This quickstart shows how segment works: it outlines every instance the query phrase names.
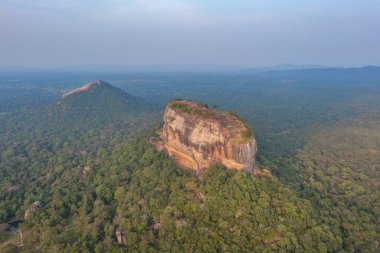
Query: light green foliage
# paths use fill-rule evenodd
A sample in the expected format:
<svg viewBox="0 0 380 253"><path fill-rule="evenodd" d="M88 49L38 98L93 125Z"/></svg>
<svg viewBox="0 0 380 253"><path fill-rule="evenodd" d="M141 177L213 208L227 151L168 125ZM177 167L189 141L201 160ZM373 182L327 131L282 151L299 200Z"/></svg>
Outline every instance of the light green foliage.
<svg viewBox="0 0 380 253"><path fill-rule="evenodd" d="M189 106L185 104L180 103L176 103L176 101L171 101L169 105L171 109L177 109L181 111L189 114L193 114L193 113L195 110Z"/></svg>

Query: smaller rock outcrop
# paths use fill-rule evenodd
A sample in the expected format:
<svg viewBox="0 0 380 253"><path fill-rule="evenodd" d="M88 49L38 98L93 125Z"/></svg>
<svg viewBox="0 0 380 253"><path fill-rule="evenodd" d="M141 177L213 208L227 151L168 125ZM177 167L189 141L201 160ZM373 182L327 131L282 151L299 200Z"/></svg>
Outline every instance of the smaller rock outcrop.
<svg viewBox="0 0 380 253"><path fill-rule="evenodd" d="M120 230L120 229L119 225L116 225L115 232L116 237L119 245L127 246L127 242L126 233L124 231Z"/></svg>
<svg viewBox="0 0 380 253"><path fill-rule="evenodd" d="M256 175L266 177L272 177L272 173L270 172L269 168L255 168L253 171L253 175Z"/></svg>
<svg viewBox="0 0 380 253"><path fill-rule="evenodd" d="M109 84L101 80L97 80L97 81L92 82L85 85L79 88L73 90L64 94L63 93L62 99L66 98L72 95L83 92L90 92L94 90L99 86L104 85L109 85Z"/></svg>
<svg viewBox="0 0 380 253"><path fill-rule="evenodd" d="M84 175L88 175L91 171L93 169L89 166L85 166L82 171L83 176Z"/></svg>
<svg viewBox="0 0 380 253"><path fill-rule="evenodd" d="M29 216L30 218L30 215L35 213L36 212L41 208L43 207L42 203L39 201L34 201L36 202L32 203L25 213L24 216L25 221Z"/></svg>

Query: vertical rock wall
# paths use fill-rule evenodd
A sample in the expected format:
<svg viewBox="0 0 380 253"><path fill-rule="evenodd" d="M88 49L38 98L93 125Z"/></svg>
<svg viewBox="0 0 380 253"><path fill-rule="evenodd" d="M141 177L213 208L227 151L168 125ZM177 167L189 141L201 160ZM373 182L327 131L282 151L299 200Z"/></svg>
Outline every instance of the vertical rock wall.
<svg viewBox="0 0 380 253"><path fill-rule="evenodd" d="M236 116L216 110L212 110L201 104L197 104L187 101L171 101L165 111L164 118L163 137L166 149L170 156L174 156L177 162L180 166L197 170L209 167L215 164L220 163L230 168L241 169L252 169L255 164L255 158L257 150L257 145L251 128L244 122Z"/></svg>

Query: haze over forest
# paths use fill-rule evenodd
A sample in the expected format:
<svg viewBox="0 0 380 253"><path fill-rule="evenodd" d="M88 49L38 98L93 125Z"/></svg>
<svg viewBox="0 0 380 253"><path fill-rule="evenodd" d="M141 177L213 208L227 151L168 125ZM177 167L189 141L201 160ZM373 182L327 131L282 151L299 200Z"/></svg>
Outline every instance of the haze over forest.
<svg viewBox="0 0 380 253"><path fill-rule="evenodd" d="M380 250L380 0L283 0L206 0L0 0L0 253L39 253L212 252L372 253Z"/></svg>
<svg viewBox="0 0 380 253"><path fill-rule="evenodd" d="M196 65L211 64L244 67L267 67L288 63L300 65L309 64L344 67L380 65L380 31L379 24L380 2L373 0L360 0L278 1L274 0L258 1L238 0L234 1L214 0L205 1L195 0L114 0L100 1L70 0L51 1L41 0L2 0L0 4L0 30L2 37L0 44L0 68L45 68L92 69L99 70L105 65L129 67L167 65Z"/></svg>

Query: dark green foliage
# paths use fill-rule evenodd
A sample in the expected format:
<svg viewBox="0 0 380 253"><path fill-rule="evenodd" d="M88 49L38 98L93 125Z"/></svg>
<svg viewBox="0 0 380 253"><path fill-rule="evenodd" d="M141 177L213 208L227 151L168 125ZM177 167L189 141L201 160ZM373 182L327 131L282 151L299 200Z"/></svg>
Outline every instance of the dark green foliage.
<svg viewBox="0 0 380 253"><path fill-rule="evenodd" d="M379 179L380 157L380 121L348 121L328 128L324 128L312 138L299 155L299 165L302 170L300 174L304 177L303 186L303 196L311 199L317 209L322 222L330 226L335 234L340 234L343 239L345 249L350 252L361 250L365 252L374 252L380 239L379 231L380 227L379 213L380 207L380 183Z"/></svg>
<svg viewBox="0 0 380 253"><path fill-rule="evenodd" d="M194 108L188 105L180 103L177 103L177 101L182 101L180 100L171 100L169 103L169 107L173 109L177 109L181 111L189 114L193 114L200 115L204 117L208 117L209 116L208 113L205 113L198 108L204 108L209 109L208 105L200 102L196 103L197 108Z"/></svg>
<svg viewBox="0 0 380 253"><path fill-rule="evenodd" d="M109 250L118 247L115 239L114 228L117 223L127 235L128 245L124 250L131 251L151 250L155 252L170 251L275 251L284 250L296 252L319 252L312 246L316 243L339 249L340 243L326 227L317 225L309 202L300 198L291 190L273 178L261 178L216 166L207 170L199 183L193 172L178 168L165 154L155 152L143 137L124 145L116 147L104 162L95 165L90 175L83 177L70 168L61 175L62 180L57 178L50 189L44 190L52 196L45 199L46 207L22 225L23 229L29 232L25 239L28 246L37 245L47 252L56 251L73 252L87 250L94 251L98 249ZM76 229L66 231L66 226ZM154 228L159 224L159 229ZM41 188L39 192L45 191Z"/></svg>
<svg viewBox="0 0 380 253"><path fill-rule="evenodd" d="M297 72L274 73L255 76L200 75L144 76L129 76L118 84L144 97L145 102L110 87L82 98L75 96L48 110L39 108L50 100L52 95L20 102L0 99L0 218L2 222L16 218L22 218L29 205L39 199L45 207L20 225L24 233L24 252L280 252L375 252L379 250L379 209L379 146L380 92L376 75L360 71L348 79L334 72L333 77L310 72L306 74ZM275 176L268 178L228 170L221 166L210 168L199 178L191 171L180 169L165 154L155 152L147 141L149 135L141 136L140 132L157 124L162 110L171 97L183 97L218 105L224 109L237 111L255 126L255 133L259 146L258 158L261 164L269 167ZM7 233L0 233L0 252L17 252L18 238ZM118 247L115 235L116 224L126 233L128 247ZM84 167L91 167L86 173Z"/></svg>
<svg viewBox="0 0 380 253"><path fill-rule="evenodd" d="M194 112L194 109L189 106L185 104L177 103L174 101L172 102L170 102L169 107L173 109L177 109L181 111L186 113L191 114Z"/></svg>
<svg viewBox="0 0 380 253"><path fill-rule="evenodd" d="M148 105L142 106L136 98L125 100L131 96L111 86L106 86L94 93L84 94L76 94L47 109L38 109L21 113L5 115L1 123L0 133L1 137L0 148L1 152L0 175L3 180L0 186L0 196L5 196L0 203L0 220L5 221L17 214L21 217L25 207L41 197L47 198L50 194L39 192L34 186L50 188L50 185L68 169L73 169L79 177L83 168L78 166L82 163L90 165L104 160L107 152L113 145L129 138L140 131L152 127L159 118L159 115L154 115ZM98 153L98 157L95 161L94 156Z"/></svg>

